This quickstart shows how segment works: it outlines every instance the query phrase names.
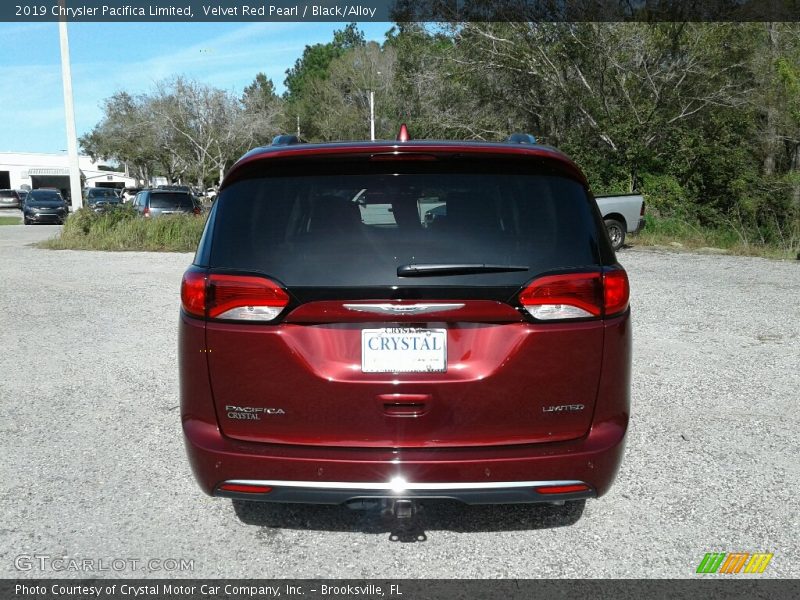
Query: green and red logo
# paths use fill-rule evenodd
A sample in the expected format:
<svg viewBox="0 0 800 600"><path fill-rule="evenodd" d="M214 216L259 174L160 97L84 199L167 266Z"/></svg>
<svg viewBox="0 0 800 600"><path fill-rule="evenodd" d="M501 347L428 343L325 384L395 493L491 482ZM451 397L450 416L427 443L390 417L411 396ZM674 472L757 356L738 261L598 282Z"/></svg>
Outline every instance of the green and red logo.
<svg viewBox="0 0 800 600"><path fill-rule="evenodd" d="M728 574L751 573L763 573L773 557L773 553L706 553L696 570L697 573L708 574L715 573Z"/></svg>

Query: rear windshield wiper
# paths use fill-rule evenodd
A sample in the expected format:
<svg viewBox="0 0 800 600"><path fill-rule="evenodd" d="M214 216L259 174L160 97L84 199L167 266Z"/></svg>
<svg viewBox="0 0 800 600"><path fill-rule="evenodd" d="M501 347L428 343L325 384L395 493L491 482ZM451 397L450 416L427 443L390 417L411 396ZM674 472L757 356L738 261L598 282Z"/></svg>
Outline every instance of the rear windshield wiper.
<svg viewBox="0 0 800 600"><path fill-rule="evenodd" d="M397 277L419 277L449 275L458 275L526 271L530 270L528 266L514 265L506 265L471 263L458 264L454 263L447 263L443 264L410 264L402 265L397 268Z"/></svg>

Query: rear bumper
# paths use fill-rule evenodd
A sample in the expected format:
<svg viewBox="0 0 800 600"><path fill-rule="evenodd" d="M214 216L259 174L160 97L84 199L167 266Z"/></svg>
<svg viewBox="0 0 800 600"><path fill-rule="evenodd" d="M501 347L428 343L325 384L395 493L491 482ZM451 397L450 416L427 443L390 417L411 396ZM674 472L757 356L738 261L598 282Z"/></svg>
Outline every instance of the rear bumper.
<svg viewBox="0 0 800 600"><path fill-rule="evenodd" d="M636 233L644 229L646 225L646 221L644 217L643 217L638 220L638 223L636 229L632 232L630 233Z"/></svg>
<svg viewBox="0 0 800 600"><path fill-rule="evenodd" d="M408 483L400 481L375 484L339 482L317 482L257 480L236 480L223 483L237 485L264 486L271 488L269 492L251 492L230 491L218 488L214 492L215 496L267 502L320 504L341 504L352 501L380 499L442 499L455 500L468 504L500 504L550 502L584 499L595 496L595 492L588 485L578 481L479 482L424 484ZM568 486L588 488L580 491L570 491L563 493L541 492L540 489L555 489L555 485L562 488Z"/></svg>
<svg viewBox="0 0 800 600"><path fill-rule="evenodd" d="M243 442L224 437L215 425L195 420L183 421L187 452L197 481L206 493L217 496L272 502L339 504L353 500L375 498L446 498L473 504L548 502L602 496L610 487L621 463L627 422L621 421L595 424L588 436L576 441L500 448L394 449L362 449L275 445ZM267 493L230 492L218 488L225 483L268 486L273 489ZM544 494L537 491L541 486L585 484L588 490L563 494Z"/></svg>
<svg viewBox="0 0 800 600"><path fill-rule="evenodd" d="M629 417L631 346L630 318L627 312L606 322L603 364L591 426L585 436L567 441L497 446L423 447L340 447L252 442L227 437L220 430L210 388L205 345L205 328L182 315L179 331L181 382L181 412L186 451L197 482L206 494L279 502L340 503L355 498L452 498L471 503L501 503L554 501L602 496L610 489L622 460ZM589 491L566 497L549 495L545 498L534 490L539 482L582 482L590 487ZM226 482L261 482L274 490L258 498L253 493L229 493L218 488ZM402 489L397 489L397 481L403 482Z"/></svg>

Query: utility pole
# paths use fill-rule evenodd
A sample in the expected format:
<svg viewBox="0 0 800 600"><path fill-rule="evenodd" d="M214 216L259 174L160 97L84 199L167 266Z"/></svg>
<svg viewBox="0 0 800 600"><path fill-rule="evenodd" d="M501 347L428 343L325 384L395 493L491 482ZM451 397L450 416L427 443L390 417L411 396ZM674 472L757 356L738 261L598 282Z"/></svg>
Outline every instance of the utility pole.
<svg viewBox="0 0 800 600"><path fill-rule="evenodd" d="M371 141L375 141L375 130L374 107L374 91L371 90L369 93L370 115L370 137Z"/></svg>
<svg viewBox="0 0 800 600"><path fill-rule="evenodd" d="M74 211L83 207L76 129L74 111L71 70L68 35L66 17L61 17L59 25L61 60L63 88L69 169L71 204ZM65 0L59 0L60 7L64 8ZM67 12L62 10L61 15Z"/></svg>

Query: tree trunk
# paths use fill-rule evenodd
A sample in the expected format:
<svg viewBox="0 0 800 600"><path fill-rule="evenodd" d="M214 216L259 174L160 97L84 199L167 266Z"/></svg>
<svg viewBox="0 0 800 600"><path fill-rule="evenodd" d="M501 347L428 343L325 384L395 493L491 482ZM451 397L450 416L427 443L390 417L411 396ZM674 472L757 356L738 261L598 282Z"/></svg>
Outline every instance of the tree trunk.
<svg viewBox="0 0 800 600"><path fill-rule="evenodd" d="M763 171L766 176L771 176L775 174L776 160L776 155L780 145L780 141L778 137L776 127L777 111L775 107L770 105L766 109L766 117L767 121L764 136L765 154L763 164Z"/></svg>
<svg viewBox="0 0 800 600"><path fill-rule="evenodd" d="M778 111L775 105L775 97L768 89L765 97L766 125L764 135L764 150L763 171L766 176L770 176L774 175L776 166L776 158L780 143L777 132L777 125ZM772 73L774 68L778 49L778 31L775 23L767 23L768 43L768 63L766 72Z"/></svg>
<svg viewBox="0 0 800 600"><path fill-rule="evenodd" d="M796 217L800 218L800 180L798 180L800 177L800 144L795 144L793 150L790 171L795 177L792 184L792 204Z"/></svg>

